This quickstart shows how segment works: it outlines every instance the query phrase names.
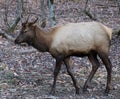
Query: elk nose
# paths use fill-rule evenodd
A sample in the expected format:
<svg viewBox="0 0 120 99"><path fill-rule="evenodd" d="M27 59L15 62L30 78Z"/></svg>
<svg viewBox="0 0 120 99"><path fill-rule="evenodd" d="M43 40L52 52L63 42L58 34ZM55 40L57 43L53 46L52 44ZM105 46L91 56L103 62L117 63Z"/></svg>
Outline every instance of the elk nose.
<svg viewBox="0 0 120 99"><path fill-rule="evenodd" d="M14 42L16 44L18 44L19 42L16 38Z"/></svg>

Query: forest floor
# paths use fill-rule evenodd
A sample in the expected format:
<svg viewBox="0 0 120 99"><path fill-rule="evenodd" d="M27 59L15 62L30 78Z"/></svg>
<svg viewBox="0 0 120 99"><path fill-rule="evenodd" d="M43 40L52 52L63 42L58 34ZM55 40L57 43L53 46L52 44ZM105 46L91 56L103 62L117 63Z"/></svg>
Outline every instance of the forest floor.
<svg viewBox="0 0 120 99"><path fill-rule="evenodd" d="M112 87L109 95L105 97L103 93L105 88L106 82L106 77L107 73L105 67L102 63L102 61L100 67L97 71L91 83L91 87L89 88L87 93L82 93L82 89L80 89L80 95L76 95L74 87L72 81L70 77L67 73L65 66L63 65L58 78L57 83L56 89L57 91L55 96L49 95L49 94L53 80L53 72L55 64L55 60L53 59L49 53L41 53L29 46L22 46L16 45L12 42L9 41L4 38L0 37L0 99L120 99L120 37L117 37L117 35L113 35L110 52L110 59L112 63L113 66L112 70ZM97 3L89 4L94 6L91 6L91 11L94 12L95 10L98 20L103 23L114 29L115 29L119 28L120 18L117 8L114 8L115 3L111 0L110 0L108 4L106 1L102 0L98 0ZM81 88L82 88L91 70L91 65L88 60L87 57L83 58L73 57L73 65L72 69L80 87ZM67 15L65 16L60 16L62 17L57 18L57 21L64 23L64 21L75 22L86 21L90 21L89 17L88 17L83 14L81 14L79 18L73 19L74 18L65 17L70 14L73 15L77 15L77 10L71 10L70 7L77 7L74 9L78 9L81 4L82 1L78 3L68 2L68 4L59 4L59 7L56 7L56 18L57 17L61 14L60 11L64 13ZM69 6L69 9L67 9L67 6ZM107 5L105 6L103 8L103 5ZM66 11L65 9L66 6Z"/></svg>

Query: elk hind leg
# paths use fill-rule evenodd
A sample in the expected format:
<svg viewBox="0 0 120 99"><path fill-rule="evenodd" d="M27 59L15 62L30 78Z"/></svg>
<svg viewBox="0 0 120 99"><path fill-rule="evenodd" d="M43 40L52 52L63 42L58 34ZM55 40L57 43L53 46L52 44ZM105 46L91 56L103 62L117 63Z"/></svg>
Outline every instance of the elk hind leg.
<svg viewBox="0 0 120 99"><path fill-rule="evenodd" d="M88 55L88 59L89 59L92 65L92 70L89 75L88 78L85 83L83 87L83 92L87 91L87 89L93 77L97 70L100 65L100 64L97 58L97 53L95 52L93 52Z"/></svg>
<svg viewBox="0 0 120 99"><path fill-rule="evenodd" d="M71 61L70 57L69 57L65 59L64 62L66 66L68 74L71 76L72 80L76 90L76 94L79 94L79 88L76 80L71 70L71 64L72 66Z"/></svg>

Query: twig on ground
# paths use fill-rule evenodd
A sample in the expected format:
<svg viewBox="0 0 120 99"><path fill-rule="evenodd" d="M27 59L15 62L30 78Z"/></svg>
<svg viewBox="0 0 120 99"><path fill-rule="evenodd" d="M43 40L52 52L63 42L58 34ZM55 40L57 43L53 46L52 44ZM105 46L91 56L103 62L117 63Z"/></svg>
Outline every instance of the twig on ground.
<svg viewBox="0 0 120 99"><path fill-rule="evenodd" d="M0 36L1 36L13 42L14 40L14 38L6 32L5 31L1 31L0 29Z"/></svg>

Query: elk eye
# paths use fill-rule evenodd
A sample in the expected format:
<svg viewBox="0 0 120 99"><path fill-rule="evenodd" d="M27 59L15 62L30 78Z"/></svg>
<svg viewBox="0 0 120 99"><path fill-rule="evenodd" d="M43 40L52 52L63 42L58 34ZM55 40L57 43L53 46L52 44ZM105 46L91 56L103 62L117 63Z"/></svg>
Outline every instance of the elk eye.
<svg viewBox="0 0 120 99"><path fill-rule="evenodd" d="M28 31L26 30L23 32L26 33Z"/></svg>

